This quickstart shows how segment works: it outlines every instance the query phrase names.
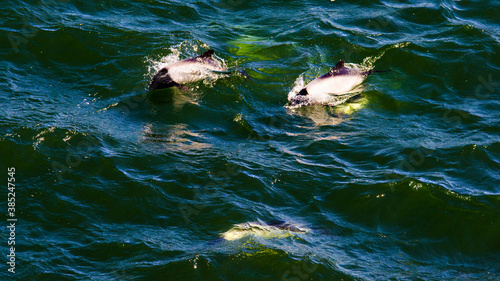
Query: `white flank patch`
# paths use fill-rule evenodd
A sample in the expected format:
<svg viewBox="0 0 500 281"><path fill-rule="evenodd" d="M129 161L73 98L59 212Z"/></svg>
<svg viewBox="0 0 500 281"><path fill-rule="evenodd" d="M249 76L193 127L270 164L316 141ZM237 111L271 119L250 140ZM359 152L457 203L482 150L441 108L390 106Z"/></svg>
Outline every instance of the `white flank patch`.
<svg viewBox="0 0 500 281"><path fill-rule="evenodd" d="M171 78L175 81L180 84L184 84L194 82L201 80L210 76L211 70L221 70L219 69L212 69L205 64L201 63L193 62L186 63L184 62L179 62L168 66L168 72Z"/></svg>

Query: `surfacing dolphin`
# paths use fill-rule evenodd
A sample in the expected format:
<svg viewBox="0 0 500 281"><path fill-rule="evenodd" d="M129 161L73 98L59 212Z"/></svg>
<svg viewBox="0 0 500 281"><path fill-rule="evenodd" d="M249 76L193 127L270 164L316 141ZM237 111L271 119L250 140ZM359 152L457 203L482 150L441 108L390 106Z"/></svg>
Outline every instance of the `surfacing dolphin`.
<svg viewBox="0 0 500 281"><path fill-rule="evenodd" d="M367 76L374 71L370 70L353 67L346 67L343 59L341 59L329 72L315 79L309 83L301 90L297 94L289 96L289 106L313 105L317 104L330 105L329 100L331 100L332 96L342 96L350 93L365 80Z"/></svg>
<svg viewBox="0 0 500 281"><path fill-rule="evenodd" d="M153 77L149 86L149 90L161 89L165 88L174 87L183 88L183 84L199 81L209 76L210 72L219 72L226 73L227 69L221 65L218 61L213 58L214 50L210 49L202 54L194 58L187 59L167 65L167 66L159 70Z"/></svg>

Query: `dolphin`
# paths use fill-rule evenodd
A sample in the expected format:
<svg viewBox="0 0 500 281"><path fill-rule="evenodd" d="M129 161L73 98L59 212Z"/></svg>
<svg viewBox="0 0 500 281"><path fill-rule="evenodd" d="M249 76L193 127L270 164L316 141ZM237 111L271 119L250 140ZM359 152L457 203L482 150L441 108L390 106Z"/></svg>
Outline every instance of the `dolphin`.
<svg viewBox="0 0 500 281"><path fill-rule="evenodd" d="M270 238L281 238L288 237L294 235L298 233L307 233L309 229L299 225L283 221L278 220L265 223L260 221L250 222L243 223L234 225L231 229L221 234L221 237L215 241L230 241L237 240L242 238L251 236L255 237Z"/></svg>
<svg viewBox="0 0 500 281"><path fill-rule="evenodd" d="M345 62L342 58L329 72L315 79L309 83L295 95L289 95L289 106L294 106L320 104L325 104L333 96L342 96L351 93L353 89L364 81L374 70L361 69L355 67L351 68L345 66Z"/></svg>
<svg viewBox="0 0 500 281"><path fill-rule="evenodd" d="M213 58L214 50L210 49L202 54L194 58L187 59L167 65L167 66L159 70L153 77L149 86L149 90L160 89L172 87L184 88L183 84L199 81L207 77L212 72L226 73L228 71L218 61Z"/></svg>

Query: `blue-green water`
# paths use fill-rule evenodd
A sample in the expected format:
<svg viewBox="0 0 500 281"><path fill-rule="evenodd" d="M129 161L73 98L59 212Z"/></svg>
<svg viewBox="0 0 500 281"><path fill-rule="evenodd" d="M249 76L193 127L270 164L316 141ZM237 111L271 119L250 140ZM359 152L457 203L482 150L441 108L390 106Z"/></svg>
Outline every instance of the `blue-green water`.
<svg viewBox="0 0 500 281"><path fill-rule="evenodd" d="M1 280L413 280L499 280L500 276L500 5L498 1L301 1L244 1L240 0L162 1L108 1L104 2L43 0L39 1L12 1L0 7L0 113L1 212L8 215L8 178L15 177L15 273L9 272L8 221L4 220L1 234L2 263ZM312 106L295 109L287 108L287 95L294 87L328 71L339 60L391 71L369 76L359 96L335 107ZM147 85L160 64L194 56L209 48L214 49L219 59L232 69L244 69L249 78L239 75L193 83L188 91L170 90L147 92ZM309 231L272 236L252 235L226 242L218 238L240 223L279 220L302 226ZM7 168L15 167L15 174L8 176Z"/></svg>

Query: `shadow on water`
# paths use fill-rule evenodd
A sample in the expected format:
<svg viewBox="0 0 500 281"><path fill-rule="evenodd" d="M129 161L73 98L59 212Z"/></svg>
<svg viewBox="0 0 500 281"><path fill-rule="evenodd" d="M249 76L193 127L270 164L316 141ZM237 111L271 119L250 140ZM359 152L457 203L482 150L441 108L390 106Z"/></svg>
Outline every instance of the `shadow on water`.
<svg viewBox="0 0 500 281"><path fill-rule="evenodd" d="M181 110L185 105L192 104L198 105L202 95L195 90L188 89L186 90L182 90L175 87L151 91L143 90L139 90L127 96L121 98L116 102L101 110L106 110L114 108L127 114L131 114L136 115L142 113L146 110L155 113L160 110L176 113ZM163 109L162 107L168 107L167 109Z"/></svg>
<svg viewBox="0 0 500 281"><path fill-rule="evenodd" d="M166 89L154 90L146 92L145 94L148 99L153 103L160 104L169 104L174 102L174 96L180 92L180 90L176 88L168 88Z"/></svg>

